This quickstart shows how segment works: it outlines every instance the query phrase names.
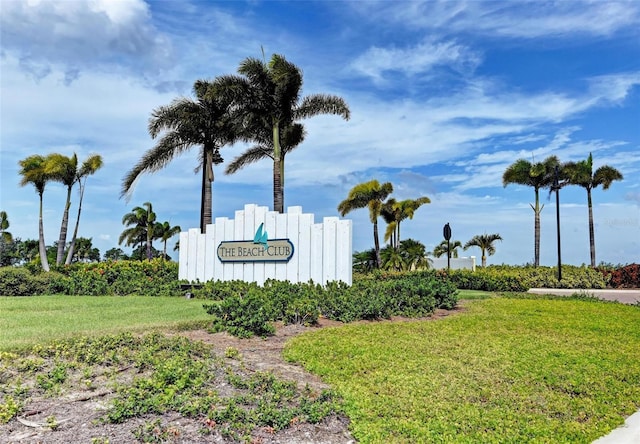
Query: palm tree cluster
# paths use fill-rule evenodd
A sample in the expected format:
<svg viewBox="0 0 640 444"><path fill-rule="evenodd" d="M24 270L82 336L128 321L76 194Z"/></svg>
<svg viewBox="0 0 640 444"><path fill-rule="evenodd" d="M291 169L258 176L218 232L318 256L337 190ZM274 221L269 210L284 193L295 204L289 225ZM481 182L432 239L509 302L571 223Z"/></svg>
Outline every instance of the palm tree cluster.
<svg viewBox="0 0 640 444"><path fill-rule="evenodd" d="M250 57L241 62L236 75L224 75L211 80L197 80L192 88L196 99L182 98L174 100L170 105L157 108L152 112L148 128L151 137L160 139L123 178L121 196L130 197L134 186L141 174L155 172L166 166L177 156L195 146L200 147L198 169L202 174L200 228L205 233L206 226L212 222L212 184L214 180L213 166L224 162L219 150L238 141L254 144L227 166L226 173L231 174L254 162L267 158L273 162L273 209L282 213L284 208L284 158L304 140L305 132L300 120L321 114L335 114L348 120L350 116L349 108L343 99L334 95L318 94L301 97L302 81L302 70L279 54L274 54L269 62Z"/></svg>
<svg viewBox="0 0 640 444"><path fill-rule="evenodd" d="M344 216L355 209L368 208L370 220L373 225L374 249L376 268L382 268L384 264L388 263L388 259L384 261L381 255L378 228L378 218L382 216L387 224L384 239L394 251L390 257L397 263L393 268L398 268L402 257L399 253L402 242L400 238L400 223L407 219L413 219L416 210L423 205L431 202L428 197L420 197L416 199L408 199L400 201L389 197L393 190L393 185L388 182L380 184L376 179L353 186L346 199L339 203L337 210Z"/></svg>
<svg viewBox="0 0 640 444"><path fill-rule="evenodd" d="M123 244L146 249L146 256L149 261L153 258L153 240L161 240L163 243L163 249L162 258L167 258L167 241L181 231L181 226L173 226L167 221L161 222L157 222L157 215L153 210L152 203L146 202L141 206L137 206L133 208L131 212L124 215L121 223L127 227L121 234L118 241L119 245Z"/></svg>
<svg viewBox="0 0 640 444"><path fill-rule="evenodd" d="M57 247L56 260L56 265L60 265L64 256L68 227L68 221L71 204L71 195L73 187L77 184L79 189L79 201L76 222L72 239L67 249L65 264L70 264L74 253L75 242L76 242L84 192L87 177L93 174L102 167L102 157L96 154L91 155L80 165L75 152L70 158L56 152L45 156L37 154L29 156L19 162L21 179L20 186L30 184L34 185L40 201L39 216L39 253L42 267L46 272L50 269L46 251L43 224L43 197L46 185L51 182L60 182L67 188L67 192Z"/></svg>
<svg viewBox="0 0 640 444"><path fill-rule="evenodd" d="M524 159L518 159L506 169L503 175L503 185L518 184L533 187L535 194L535 204L530 206L534 212L534 265L538 267L540 256L540 214L544 206L539 204L539 190L545 188L551 189L557 183L558 188L568 185L576 185L585 189L587 194L590 252L590 260L592 268L596 266L595 246L595 237L593 219L592 196L592 190L601 185L604 191L609 188L613 181L622 180L624 176L616 169L606 165L599 167L594 173L592 153L590 153L587 159L577 162L569 162L561 163L556 156L550 156L541 162L532 163Z"/></svg>

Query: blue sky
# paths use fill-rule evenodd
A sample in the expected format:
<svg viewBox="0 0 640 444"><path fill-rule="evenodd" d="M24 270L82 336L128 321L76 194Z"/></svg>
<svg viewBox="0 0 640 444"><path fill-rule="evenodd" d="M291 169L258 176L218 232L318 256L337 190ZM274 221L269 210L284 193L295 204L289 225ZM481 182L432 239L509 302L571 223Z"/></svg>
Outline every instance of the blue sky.
<svg viewBox="0 0 640 444"><path fill-rule="evenodd" d="M102 253L117 245L122 216L135 206L151 200L158 217L186 229L198 226L200 186L196 148L180 157L162 172L141 177L129 202L119 198L122 177L153 143L146 130L151 110L190 93L194 80L235 73L242 59L280 53L304 70L303 94L326 93L341 95L351 107L351 121L326 115L306 120L307 138L286 160L285 206L299 205L319 219L337 215L336 207L355 184L373 179L392 182L397 200L427 196L432 200L402 225L402 236L417 239L431 249L442 240L442 226L449 221L455 239L465 242L478 233L498 233L504 238L488 263L522 264L533 261L533 189L514 185L503 188L501 178L505 168L519 158L538 161L555 154L563 161L578 161L593 153L595 167L606 164L621 170L625 180L593 192L597 261L627 263L640 261L640 3L633 1L470 1L245 1L37 1L7 0L1 4L0 101L1 209L7 211L14 237L37 238L38 197L32 186L19 187L18 160L34 153L101 154L106 165L88 180L79 235L91 238ZM231 216L247 202L272 207L271 165L265 161L227 177L218 166L214 188L214 216ZM571 186L561 191L562 262L578 265L589 262L586 191ZM543 190L541 264L556 264L555 198ZM66 191L58 184L49 184L45 192L45 237L48 245L57 239ZM354 222L354 250L372 247L372 229L365 209L349 214ZM221 150L226 163L241 153L245 146L238 144ZM71 214L76 211L77 196L74 192ZM480 256L472 248L464 254Z"/></svg>

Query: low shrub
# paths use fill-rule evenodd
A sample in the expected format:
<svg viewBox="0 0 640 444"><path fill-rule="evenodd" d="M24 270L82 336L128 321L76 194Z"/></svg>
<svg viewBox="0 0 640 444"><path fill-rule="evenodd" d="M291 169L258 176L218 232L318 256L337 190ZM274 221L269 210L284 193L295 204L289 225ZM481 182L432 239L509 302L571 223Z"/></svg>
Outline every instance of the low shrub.
<svg viewBox="0 0 640 444"><path fill-rule="evenodd" d="M27 296L38 293L39 285L34 276L30 271L25 268L19 267L2 267L0 270L0 295L5 296Z"/></svg>
<svg viewBox="0 0 640 444"><path fill-rule="evenodd" d="M317 323L319 315L342 322L383 319L393 316L419 317L429 315L437 308L452 309L457 303L457 289L445 274L430 271L403 273L378 273L357 278L351 287L342 282L330 282L324 287L311 283L301 283L293 284L287 281L267 280L262 287L240 281L208 282L194 292L198 297L212 300L213 304L205 304L205 310L214 316L213 327L215 331L225 330L237 336L266 335L273 331L267 327L268 322L278 321L308 325Z"/></svg>
<svg viewBox="0 0 640 444"><path fill-rule="evenodd" d="M464 270L451 270L450 276L453 283L460 289L506 292L519 292L526 291L531 288L568 288L581 289L606 288L607 279L601 273L594 269L584 266L580 267L567 265L562 265L562 280L558 281L557 276L557 267L510 266L502 265L476 269L476 271Z"/></svg>

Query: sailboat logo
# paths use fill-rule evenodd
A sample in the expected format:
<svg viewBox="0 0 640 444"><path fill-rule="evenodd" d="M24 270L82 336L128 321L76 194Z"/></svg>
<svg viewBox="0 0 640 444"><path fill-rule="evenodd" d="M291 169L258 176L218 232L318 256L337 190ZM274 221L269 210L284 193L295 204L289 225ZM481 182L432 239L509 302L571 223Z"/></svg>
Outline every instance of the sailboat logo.
<svg viewBox="0 0 640 444"><path fill-rule="evenodd" d="M264 223L261 223L256 232L254 238L253 243L255 244L259 244L264 246L264 250L267 250L268 246L267 244L268 234L265 230L263 230Z"/></svg>

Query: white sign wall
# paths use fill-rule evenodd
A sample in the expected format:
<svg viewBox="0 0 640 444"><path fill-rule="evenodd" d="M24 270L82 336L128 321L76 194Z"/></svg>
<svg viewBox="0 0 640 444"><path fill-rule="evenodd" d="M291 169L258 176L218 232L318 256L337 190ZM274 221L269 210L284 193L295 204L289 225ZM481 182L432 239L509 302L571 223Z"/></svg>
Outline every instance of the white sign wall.
<svg viewBox="0 0 640 444"><path fill-rule="evenodd" d="M298 206L289 207L283 214L268 210L266 206L246 204L243 210L235 211L235 219L216 218L215 223L207 226L206 233L201 233L198 228L180 233L179 278L192 282L241 280L263 284L267 279L286 280L294 283L312 281L323 285L331 281L343 281L351 286L352 280L352 220L341 220L337 217L324 217L322 223L314 223L314 214L302 213L302 207ZM289 239L293 247L293 254L287 262L222 262L218 256L217 251L221 242L240 241L253 241L257 231L262 223L268 239Z"/></svg>

